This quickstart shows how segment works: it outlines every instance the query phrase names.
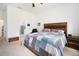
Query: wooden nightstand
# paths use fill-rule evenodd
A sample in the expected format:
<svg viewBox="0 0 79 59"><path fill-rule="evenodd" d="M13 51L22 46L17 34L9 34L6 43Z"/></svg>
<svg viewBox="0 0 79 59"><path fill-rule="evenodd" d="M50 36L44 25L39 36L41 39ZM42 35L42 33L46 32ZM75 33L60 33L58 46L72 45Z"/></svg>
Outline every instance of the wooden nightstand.
<svg viewBox="0 0 79 59"><path fill-rule="evenodd" d="M79 36L68 36L67 41L67 46L75 49L79 50Z"/></svg>

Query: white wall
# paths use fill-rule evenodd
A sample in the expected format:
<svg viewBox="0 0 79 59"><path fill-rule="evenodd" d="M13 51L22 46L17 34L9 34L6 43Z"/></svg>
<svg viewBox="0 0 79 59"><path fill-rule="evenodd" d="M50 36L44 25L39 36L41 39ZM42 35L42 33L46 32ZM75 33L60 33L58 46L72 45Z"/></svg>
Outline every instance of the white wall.
<svg viewBox="0 0 79 59"><path fill-rule="evenodd" d="M23 10L12 6L7 6L7 34L8 38L11 37L15 37L20 35L20 25L24 24L25 26L26 24L26 33L31 31L31 29L36 26L32 26L33 23L34 25L35 21L35 16L29 12ZM27 27L27 23L28 23L32 25L30 27ZM32 20L33 20L33 21L32 22ZM31 21L31 22L30 23L30 21ZM31 27L32 27L32 28L31 28Z"/></svg>
<svg viewBox="0 0 79 59"><path fill-rule="evenodd" d="M79 14L79 7L78 9L79 5L79 4L60 4L62 5L59 4L57 5L55 6L57 7L51 7L53 8L49 7L51 8L45 8L47 7L43 8L43 7L39 9L40 8L36 8L34 9L34 13L28 12L27 10L25 11L21 9L17 8L13 6L7 6L7 18L6 16L7 20L6 22L7 34L7 38L12 37L19 36L20 26L20 25L25 24L26 26L26 28L25 33L29 33L33 28L36 28L40 30L43 28L44 28L44 23L51 23L55 22L53 23L58 22L68 22L68 33L74 35L79 35L79 31L78 33L79 27L78 29L79 22L78 24L79 20L78 16ZM37 26L38 21L39 22L41 23L41 26ZM30 27L27 26L27 24L30 24Z"/></svg>
<svg viewBox="0 0 79 59"><path fill-rule="evenodd" d="M4 15L3 17L4 10L1 10L2 9L1 6L3 5L0 4L0 37L2 34L2 30L3 22L4 18L3 20Z"/></svg>
<svg viewBox="0 0 79 59"><path fill-rule="evenodd" d="M3 19L3 12L4 11L0 10L0 19Z"/></svg>
<svg viewBox="0 0 79 59"><path fill-rule="evenodd" d="M2 31L3 21L4 20L0 19L0 38L2 34Z"/></svg>
<svg viewBox="0 0 79 59"><path fill-rule="evenodd" d="M40 21L40 22L44 24L44 23L48 23L51 22L49 23L58 22L63 22L67 20L68 23L68 34L71 34L77 36L75 35L79 36L79 27L78 29L79 22L78 24L79 20L79 16L78 18L79 14L79 4L58 4L54 7L47 8L49 7L46 8L42 8L40 9L41 11L40 12L42 13L38 13L38 18ZM66 20L64 20L65 18ZM54 20L54 18L55 18L55 19ZM64 19L63 20L63 18L64 18ZM59 19L59 20L58 21L58 19ZM61 19L61 20L60 21L60 19ZM42 26L41 25L41 27L42 27Z"/></svg>

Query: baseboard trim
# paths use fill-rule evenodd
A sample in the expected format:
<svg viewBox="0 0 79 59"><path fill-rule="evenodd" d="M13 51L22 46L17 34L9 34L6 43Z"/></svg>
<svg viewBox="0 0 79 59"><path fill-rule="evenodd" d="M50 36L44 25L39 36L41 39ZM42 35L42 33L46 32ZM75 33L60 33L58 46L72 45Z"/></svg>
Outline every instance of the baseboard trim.
<svg viewBox="0 0 79 59"><path fill-rule="evenodd" d="M11 42L19 40L19 37L12 37L7 40L10 42Z"/></svg>

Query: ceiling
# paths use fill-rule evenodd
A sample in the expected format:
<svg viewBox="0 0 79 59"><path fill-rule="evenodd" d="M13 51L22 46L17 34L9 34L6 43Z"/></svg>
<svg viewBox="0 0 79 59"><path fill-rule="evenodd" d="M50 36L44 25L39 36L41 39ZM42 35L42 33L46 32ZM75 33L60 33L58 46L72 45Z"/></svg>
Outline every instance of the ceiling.
<svg viewBox="0 0 79 59"><path fill-rule="evenodd" d="M65 5L74 4L72 3L44 3L42 4L38 3L34 3L35 5L35 7L32 7L32 3L0 3L0 18L1 16L2 18L1 14L2 16L5 10L6 10L5 6L8 5L10 5L21 9L32 13L34 14L38 14L44 12L45 11L52 10L57 7Z"/></svg>
<svg viewBox="0 0 79 59"><path fill-rule="evenodd" d="M37 13L41 12L43 10L52 9L50 8L55 8L55 7L63 4L59 3L55 4L57 3L44 3L42 4L38 3L34 3L35 5L35 7L32 7L32 3L10 3L12 4L8 4L6 5L11 5L17 7L26 11L33 12L34 14Z"/></svg>
<svg viewBox="0 0 79 59"><path fill-rule="evenodd" d="M62 5L61 4L51 3L44 3L42 4L38 3L34 3L35 5L35 7L32 7L32 3L0 3L0 19L3 18L3 13L4 13L6 9L6 5L10 5L21 9L32 13L34 14L38 14L42 12L40 11L48 10L46 9L54 8L58 5Z"/></svg>
<svg viewBox="0 0 79 59"><path fill-rule="evenodd" d="M34 3L35 5L35 7L32 7L32 3L0 3L0 11L5 11L5 6L7 5L11 5L17 7L26 11L35 12L33 13L40 11L44 10L42 9L46 9L55 8L56 6L63 5L60 3L44 3L42 4L38 3Z"/></svg>

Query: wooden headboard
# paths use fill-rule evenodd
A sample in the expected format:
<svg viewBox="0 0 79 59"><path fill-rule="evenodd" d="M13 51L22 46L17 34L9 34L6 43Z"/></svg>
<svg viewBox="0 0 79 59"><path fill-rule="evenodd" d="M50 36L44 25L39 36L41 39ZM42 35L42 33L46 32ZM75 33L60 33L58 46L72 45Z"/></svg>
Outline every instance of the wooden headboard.
<svg viewBox="0 0 79 59"><path fill-rule="evenodd" d="M54 29L63 30L64 30L64 31L66 34L67 36L67 22L62 22L60 23L48 23L44 24L44 28Z"/></svg>

